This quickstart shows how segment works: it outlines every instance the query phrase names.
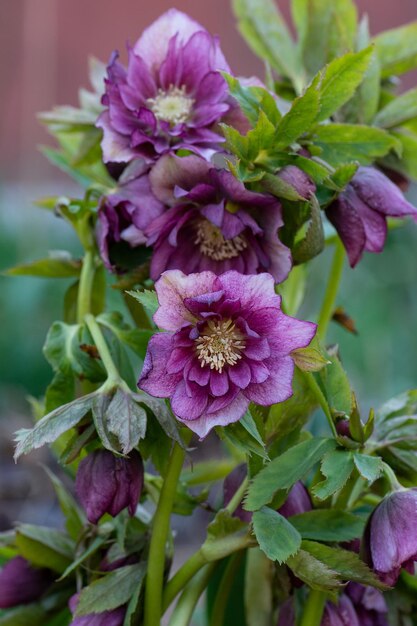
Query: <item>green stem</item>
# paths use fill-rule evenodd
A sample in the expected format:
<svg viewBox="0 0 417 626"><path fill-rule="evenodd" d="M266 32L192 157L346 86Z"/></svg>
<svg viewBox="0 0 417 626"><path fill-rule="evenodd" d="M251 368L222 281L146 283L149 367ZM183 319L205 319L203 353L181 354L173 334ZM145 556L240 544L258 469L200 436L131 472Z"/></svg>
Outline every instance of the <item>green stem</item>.
<svg viewBox="0 0 417 626"><path fill-rule="evenodd" d="M396 475L392 469L388 464L384 462L383 465L383 470L386 477L392 489L392 491L402 491L405 489L404 488L400 483L397 478Z"/></svg>
<svg viewBox="0 0 417 626"><path fill-rule="evenodd" d="M333 314L340 281L342 277L345 254L344 249L339 239L335 242L335 250L329 278L321 311L319 316L317 333L319 338L324 341L326 337L328 325Z"/></svg>
<svg viewBox="0 0 417 626"><path fill-rule="evenodd" d="M122 383L120 375L114 363L105 339L101 330L94 316L88 313L85 317L85 322L91 334L104 366L108 375L108 379L115 383Z"/></svg>
<svg viewBox="0 0 417 626"><path fill-rule="evenodd" d="M199 550L191 556L180 568L167 584L166 584L163 596L163 612L167 609L178 594L197 573L202 568L207 564L207 560L202 554L200 550Z"/></svg>
<svg viewBox="0 0 417 626"><path fill-rule="evenodd" d="M91 310L91 295L95 272L94 261L94 253L90 250L86 250L83 261L80 277L78 293L77 308L77 317L78 323L82 323L85 317Z"/></svg>
<svg viewBox="0 0 417 626"><path fill-rule="evenodd" d="M249 477L246 477L241 484L226 507L225 508L229 513L233 514L240 504L241 503L247 489L249 481Z"/></svg>
<svg viewBox="0 0 417 626"><path fill-rule="evenodd" d="M302 617L300 622L300 626L320 626L326 602L326 594L321 591L310 589L309 595L303 611Z"/></svg>
<svg viewBox="0 0 417 626"><path fill-rule="evenodd" d="M169 626L188 626L192 618L196 606L202 594L207 586L216 566L216 563L210 563L204 567L204 569L196 575L192 582L185 589L177 603L169 623Z"/></svg>
<svg viewBox="0 0 417 626"><path fill-rule="evenodd" d="M224 623L224 617L227 604L236 574L241 564L244 555L244 551L235 554L229 559L220 582L217 594L215 600L210 621L210 626L218 626Z"/></svg>
<svg viewBox="0 0 417 626"><path fill-rule="evenodd" d="M145 593L144 626L159 626L162 614L162 593L165 562L165 551L169 529L170 519L177 487L185 456L185 450L175 442L169 461L157 508L154 517L149 552L148 568Z"/></svg>
<svg viewBox="0 0 417 626"><path fill-rule="evenodd" d="M326 416L333 435L337 439L338 435L329 406L325 397L322 391L314 377L312 373L310 372L303 371L303 374L308 385Z"/></svg>

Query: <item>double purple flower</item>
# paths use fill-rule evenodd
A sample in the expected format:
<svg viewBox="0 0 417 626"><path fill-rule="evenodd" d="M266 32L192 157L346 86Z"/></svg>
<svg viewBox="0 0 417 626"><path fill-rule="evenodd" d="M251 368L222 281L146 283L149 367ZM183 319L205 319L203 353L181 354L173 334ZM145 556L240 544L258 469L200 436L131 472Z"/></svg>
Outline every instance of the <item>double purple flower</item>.
<svg viewBox="0 0 417 626"><path fill-rule="evenodd" d="M353 267L358 263L365 251L378 253L382 251L385 243L387 232L386 217L404 217L410 215L417 216L417 209L405 199L400 189L381 172L371 167L360 167L346 188L326 210L327 217L336 229L346 249L351 267Z"/></svg>
<svg viewBox="0 0 417 626"><path fill-rule="evenodd" d="M291 396L294 367L291 351L309 345L316 331L316 325L286 316L281 310L281 298L275 293L273 277L267 274L249 276L233 271L218 276L208 271L187 276L178 270L166 271L155 285L160 305L153 318L157 326L165 331L151 338L138 386L153 396L170 398L172 410L177 417L203 439L214 426L231 424L243 416L250 402L268 406L285 400Z"/></svg>
<svg viewBox="0 0 417 626"><path fill-rule="evenodd" d="M224 139L215 128L216 124L231 108L227 85L218 70L230 71L216 37L212 37L202 26L180 11L170 9L145 30L129 53L127 69L120 64L115 53L110 61L103 104L107 107L97 124L104 132L102 147L105 162L128 162L139 156L151 162L167 151L183 148L194 151L206 157L212 153L215 146Z"/></svg>

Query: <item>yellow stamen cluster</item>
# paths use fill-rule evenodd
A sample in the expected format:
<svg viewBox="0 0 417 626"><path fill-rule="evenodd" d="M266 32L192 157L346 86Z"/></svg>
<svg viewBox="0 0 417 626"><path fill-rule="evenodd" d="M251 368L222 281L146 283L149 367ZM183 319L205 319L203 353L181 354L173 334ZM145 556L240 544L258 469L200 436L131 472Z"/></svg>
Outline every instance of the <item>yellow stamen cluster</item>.
<svg viewBox="0 0 417 626"><path fill-rule="evenodd" d="M179 87L171 85L167 91L159 89L155 98L149 98L146 102L147 107L151 109L157 119L168 122L173 125L186 122L191 115L194 103L194 99L187 95L185 86Z"/></svg>
<svg viewBox="0 0 417 626"><path fill-rule="evenodd" d="M242 358L241 352L245 349L245 342L243 336L236 327L232 320L229 319L220 321L210 320L204 328L199 337L195 342L196 346L197 355L202 367L207 366L221 373L226 365L233 366Z"/></svg>
<svg viewBox="0 0 417 626"><path fill-rule="evenodd" d="M225 239L220 229L207 220L202 220L198 222L196 229L196 238L194 243L199 245L202 254L216 261L222 261L239 256L241 252L247 248L247 242L244 235L239 235L231 239Z"/></svg>

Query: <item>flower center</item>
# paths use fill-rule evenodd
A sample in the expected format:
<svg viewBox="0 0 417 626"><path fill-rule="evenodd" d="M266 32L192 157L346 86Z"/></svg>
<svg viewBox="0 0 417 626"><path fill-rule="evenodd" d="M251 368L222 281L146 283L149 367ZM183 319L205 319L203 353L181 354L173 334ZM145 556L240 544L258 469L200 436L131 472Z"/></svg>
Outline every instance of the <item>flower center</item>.
<svg viewBox="0 0 417 626"><path fill-rule="evenodd" d="M159 89L155 98L149 98L146 102L147 107L151 109L157 119L168 122L173 125L186 122L190 116L194 103L194 99L187 95L185 86L182 86L181 88L171 85L167 91Z"/></svg>
<svg viewBox="0 0 417 626"><path fill-rule="evenodd" d="M195 340L197 355L202 367L208 365L212 370L214 369L221 373L226 364L233 366L242 358L241 352L245 347L244 337L239 331L231 319L219 321L209 320L197 340Z"/></svg>
<svg viewBox="0 0 417 626"><path fill-rule="evenodd" d="M239 235L231 239L225 239L220 229L207 220L203 220L198 223L196 230L196 235L195 244L199 244L200 252L204 255L216 261L220 261L236 257L247 247L247 242L244 235Z"/></svg>

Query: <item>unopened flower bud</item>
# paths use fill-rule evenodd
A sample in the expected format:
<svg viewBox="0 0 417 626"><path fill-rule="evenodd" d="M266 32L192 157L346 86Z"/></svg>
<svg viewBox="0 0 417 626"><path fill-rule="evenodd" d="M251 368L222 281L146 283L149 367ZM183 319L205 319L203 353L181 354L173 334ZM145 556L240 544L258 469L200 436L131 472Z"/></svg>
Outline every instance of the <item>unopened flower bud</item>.
<svg viewBox="0 0 417 626"><path fill-rule="evenodd" d="M40 598L53 581L53 575L50 570L32 567L24 558L17 556L8 562L0 571L0 609L10 608L16 606L33 602Z"/></svg>

